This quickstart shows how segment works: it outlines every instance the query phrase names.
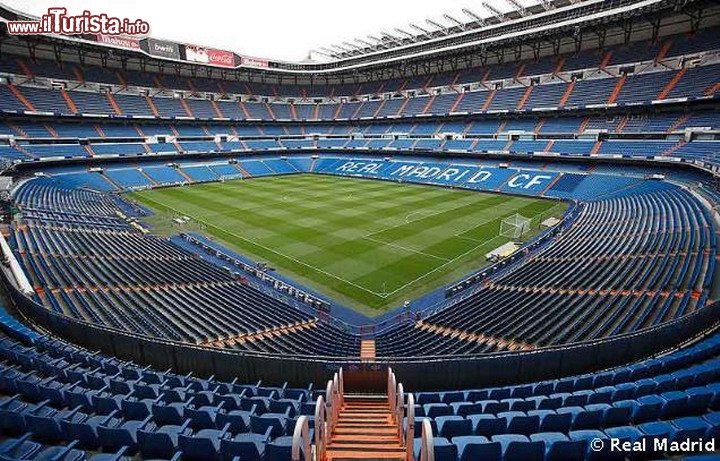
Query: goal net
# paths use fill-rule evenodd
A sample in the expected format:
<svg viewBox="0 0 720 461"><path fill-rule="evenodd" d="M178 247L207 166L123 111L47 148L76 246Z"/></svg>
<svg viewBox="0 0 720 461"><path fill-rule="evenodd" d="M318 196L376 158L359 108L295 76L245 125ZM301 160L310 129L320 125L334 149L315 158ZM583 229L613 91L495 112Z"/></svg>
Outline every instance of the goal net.
<svg viewBox="0 0 720 461"><path fill-rule="evenodd" d="M531 220L517 213L504 219L501 222L500 231L500 235L512 239L519 239L526 233L530 231Z"/></svg>

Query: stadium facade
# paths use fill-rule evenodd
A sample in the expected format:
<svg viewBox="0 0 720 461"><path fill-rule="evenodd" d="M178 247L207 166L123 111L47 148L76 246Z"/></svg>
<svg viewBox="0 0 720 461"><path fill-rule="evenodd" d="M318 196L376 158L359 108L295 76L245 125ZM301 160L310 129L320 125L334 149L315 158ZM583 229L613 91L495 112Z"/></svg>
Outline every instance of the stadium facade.
<svg viewBox="0 0 720 461"><path fill-rule="evenodd" d="M344 401L344 391L388 391L390 418L398 427L398 460L417 450L440 459L624 459L629 453L607 451L602 441L667 438L664 448L646 456L675 456L668 448L683 438L715 438L720 430L716 327L720 312L716 271L719 186L720 6L707 1L559 1L416 35L394 36L334 53L326 63L293 63L268 60L150 37L10 35L3 25L0 46L0 144L7 218L1 242L9 311L3 318L1 394L20 396L0 402L1 434L20 438L6 447L10 457L31 459L45 443L70 458L92 450L140 452L144 458L233 459L293 459L310 415L317 456L359 451L353 440L333 440L341 411L362 412ZM127 192L233 180L303 174L420 184L513 197L546 199L567 204L564 213L513 252L374 320L352 313L332 298L281 272L277 274L197 232L162 238L142 223L150 210L127 198ZM5 7L0 10L3 22L33 18Z"/></svg>

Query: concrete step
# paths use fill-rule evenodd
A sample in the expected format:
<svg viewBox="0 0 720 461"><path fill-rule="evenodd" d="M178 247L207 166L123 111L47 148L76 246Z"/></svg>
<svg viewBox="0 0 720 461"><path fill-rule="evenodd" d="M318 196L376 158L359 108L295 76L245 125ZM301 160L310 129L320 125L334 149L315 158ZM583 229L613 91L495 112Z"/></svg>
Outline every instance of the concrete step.
<svg viewBox="0 0 720 461"><path fill-rule="evenodd" d="M341 442L336 443L334 441L327 445L327 450L337 451L335 450L352 451L362 451L371 450L376 452L391 453L405 453L405 448L399 445L399 443L395 444L377 444L354 442L349 442L345 443Z"/></svg>
<svg viewBox="0 0 720 461"><path fill-rule="evenodd" d="M334 433L339 435L344 434L367 434L368 432L366 426L357 427L339 426L334 427ZM385 427L376 427L372 428L372 433L378 435L382 435L397 434L397 429L393 426L387 426Z"/></svg>
<svg viewBox="0 0 720 461"><path fill-rule="evenodd" d="M329 452L327 456L328 461L351 461L355 460L374 461L399 461L404 460L404 454L367 452L347 452L340 451L330 454Z"/></svg>
<svg viewBox="0 0 720 461"><path fill-rule="evenodd" d="M399 444L399 442L397 434L378 435L358 434L340 434L335 432L332 437L332 444L341 443L351 443L374 444Z"/></svg>

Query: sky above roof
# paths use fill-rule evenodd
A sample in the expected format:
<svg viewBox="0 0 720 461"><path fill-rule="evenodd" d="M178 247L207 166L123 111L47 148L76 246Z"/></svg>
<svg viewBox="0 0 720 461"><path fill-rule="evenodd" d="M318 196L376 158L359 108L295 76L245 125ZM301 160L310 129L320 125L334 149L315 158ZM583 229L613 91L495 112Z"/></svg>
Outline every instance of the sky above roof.
<svg viewBox="0 0 720 461"><path fill-rule="evenodd" d="M412 22L424 28L433 28L425 22L430 19L444 25L452 24L442 17L446 13L466 23L471 19L460 11L468 7L481 16L489 16L477 0L365 0L354 2L323 0L275 1L271 0L257 1L206 0L200 1L132 0L0 0L12 8L38 16L46 13L49 7L66 7L70 14L80 14L85 9L94 14L104 13L120 18L143 19L151 25L151 36L233 51L243 55L290 61L303 61L311 49L317 49L346 41L351 42L356 38L367 39L368 34L378 36L383 30L392 33L395 27L413 32L407 25ZM506 0L486 0L502 12L514 9ZM538 3L533 0L518 0L523 6Z"/></svg>

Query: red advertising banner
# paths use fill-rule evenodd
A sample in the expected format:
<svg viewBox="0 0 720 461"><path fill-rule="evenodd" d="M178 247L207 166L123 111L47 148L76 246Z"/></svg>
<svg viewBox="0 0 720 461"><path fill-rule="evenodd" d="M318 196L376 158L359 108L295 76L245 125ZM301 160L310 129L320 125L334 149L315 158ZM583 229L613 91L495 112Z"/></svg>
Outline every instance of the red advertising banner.
<svg viewBox="0 0 720 461"><path fill-rule="evenodd" d="M232 52L211 49L207 49L207 53L210 64L223 67L235 67L235 58Z"/></svg>
<svg viewBox="0 0 720 461"><path fill-rule="evenodd" d="M241 64L244 66L256 67L267 68L269 67L269 62L265 59L250 57L241 57Z"/></svg>
<svg viewBox="0 0 720 461"><path fill-rule="evenodd" d="M226 51L212 49L194 45L185 45L185 54L188 61L225 67L235 67L235 61L233 53Z"/></svg>
<svg viewBox="0 0 720 461"><path fill-rule="evenodd" d="M108 45L122 48L133 49L140 49L140 41L136 39L128 37L120 36L100 35L96 35L96 40L101 43Z"/></svg>

